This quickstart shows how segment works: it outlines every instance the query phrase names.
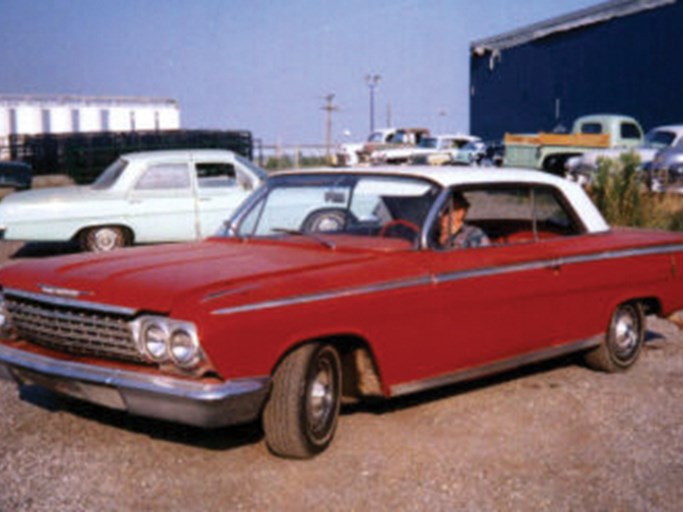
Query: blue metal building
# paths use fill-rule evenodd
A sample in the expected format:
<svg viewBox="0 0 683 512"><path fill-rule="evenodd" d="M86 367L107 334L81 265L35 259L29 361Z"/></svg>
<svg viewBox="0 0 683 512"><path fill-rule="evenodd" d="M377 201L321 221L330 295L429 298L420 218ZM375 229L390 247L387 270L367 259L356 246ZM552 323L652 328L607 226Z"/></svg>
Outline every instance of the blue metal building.
<svg viewBox="0 0 683 512"><path fill-rule="evenodd" d="M470 72L470 132L491 140L501 138L506 133L524 133L553 130L559 127L569 128L577 116L596 113L615 113L631 115L639 120L645 130L664 124L683 124L683 0L611 0L588 8L511 32L471 43Z"/></svg>

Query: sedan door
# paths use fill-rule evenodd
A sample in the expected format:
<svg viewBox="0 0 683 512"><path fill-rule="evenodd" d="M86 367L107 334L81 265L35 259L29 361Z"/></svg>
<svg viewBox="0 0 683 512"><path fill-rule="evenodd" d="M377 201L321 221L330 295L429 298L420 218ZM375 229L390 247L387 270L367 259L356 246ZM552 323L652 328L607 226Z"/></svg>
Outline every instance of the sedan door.
<svg viewBox="0 0 683 512"><path fill-rule="evenodd" d="M189 241L198 238L195 198L193 191L189 164L185 162L152 163L142 174L129 193L127 217L135 235L135 243L141 243L180 241Z"/></svg>

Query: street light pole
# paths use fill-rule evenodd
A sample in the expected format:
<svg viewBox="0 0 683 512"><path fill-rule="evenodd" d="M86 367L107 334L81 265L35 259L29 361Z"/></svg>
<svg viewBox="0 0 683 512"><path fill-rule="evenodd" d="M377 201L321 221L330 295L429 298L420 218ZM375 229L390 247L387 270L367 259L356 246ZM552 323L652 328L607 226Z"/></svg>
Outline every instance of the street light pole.
<svg viewBox="0 0 683 512"><path fill-rule="evenodd" d="M365 77L366 84L369 88L370 98L370 133L374 132L374 92L381 78L381 76L377 74L372 75L368 73Z"/></svg>

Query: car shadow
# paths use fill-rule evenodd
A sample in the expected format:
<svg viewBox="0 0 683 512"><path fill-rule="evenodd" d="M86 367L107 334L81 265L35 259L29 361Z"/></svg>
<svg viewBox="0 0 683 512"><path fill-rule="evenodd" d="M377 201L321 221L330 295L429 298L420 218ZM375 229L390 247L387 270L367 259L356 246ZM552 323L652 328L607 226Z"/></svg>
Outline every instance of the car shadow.
<svg viewBox="0 0 683 512"><path fill-rule="evenodd" d="M79 245L76 242L71 241L67 242L35 242L25 243L19 246L9 257L10 259L25 258L36 258L48 256L70 254L76 253L80 251Z"/></svg>
<svg viewBox="0 0 683 512"><path fill-rule="evenodd" d="M88 421L128 431L154 439L184 444L213 451L225 451L257 443L263 438L263 432L259 421L233 426L209 429L184 425L133 415L126 412L107 408L55 393L39 386L25 385L20 388L19 396L22 400L50 412L65 412Z"/></svg>

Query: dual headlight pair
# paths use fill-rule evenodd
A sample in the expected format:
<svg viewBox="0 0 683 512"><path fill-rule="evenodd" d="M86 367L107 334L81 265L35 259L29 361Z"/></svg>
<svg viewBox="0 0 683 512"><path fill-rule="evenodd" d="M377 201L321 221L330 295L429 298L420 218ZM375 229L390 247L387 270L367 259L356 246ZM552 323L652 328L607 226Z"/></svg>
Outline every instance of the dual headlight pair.
<svg viewBox="0 0 683 512"><path fill-rule="evenodd" d="M170 362L185 370L193 370L202 365L205 360L203 352L199 343L196 327L193 323L174 320L168 318L147 316L139 318L136 322L135 329L139 349L149 361L162 364Z"/></svg>

